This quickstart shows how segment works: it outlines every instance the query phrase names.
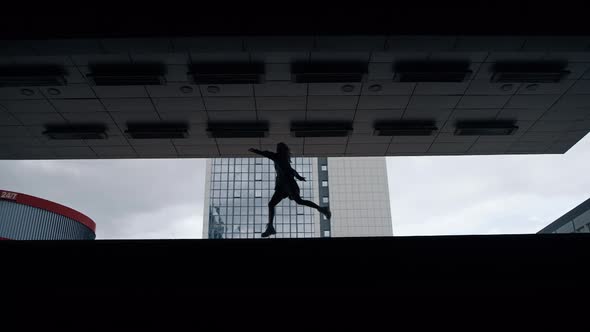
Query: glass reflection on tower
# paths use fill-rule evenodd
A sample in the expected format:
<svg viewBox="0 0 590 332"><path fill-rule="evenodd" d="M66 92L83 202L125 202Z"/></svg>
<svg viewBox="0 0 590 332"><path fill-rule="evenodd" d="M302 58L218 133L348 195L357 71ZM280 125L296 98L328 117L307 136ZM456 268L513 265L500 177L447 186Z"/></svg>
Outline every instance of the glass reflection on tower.
<svg viewBox="0 0 590 332"><path fill-rule="evenodd" d="M218 158L211 160L209 203L209 226L208 237L233 239L240 238L258 238L268 222L268 202L274 193L275 177L273 162L265 158ZM284 199L275 209L275 227L277 231L277 237L295 238L314 237L314 212L311 208L298 205L288 199ZM313 186L314 181L313 172L313 158L292 157L292 166L308 181L299 183L302 198L315 201Z"/></svg>

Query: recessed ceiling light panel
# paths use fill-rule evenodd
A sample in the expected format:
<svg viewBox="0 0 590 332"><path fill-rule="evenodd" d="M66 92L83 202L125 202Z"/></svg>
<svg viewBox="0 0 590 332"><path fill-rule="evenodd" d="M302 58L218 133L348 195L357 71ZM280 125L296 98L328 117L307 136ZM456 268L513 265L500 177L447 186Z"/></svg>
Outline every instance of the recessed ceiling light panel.
<svg viewBox="0 0 590 332"><path fill-rule="evenodd" d="M470 65L469 61L402 61L395 64L394 69L394 81L401 82L462 82L470 78L472 72L469 67Z"/></svg>
<svg viewBox="0 0 590 332"><path fill-rule="evenodd" d="M436 126L434 121L380 121L374 124L374 136L428 136L432 135L434 131L438 129Z"/></svg>
<svg viewBox="0 0 590 332"><path fill-rule="evenodd" d="M470 122L464 121L466 122L457 122L456 127L454 134L460 136L501 136L512 135L518 130L518 126L515 125L514 121L492 121Z"/></svg>
<svg viewBox="0 0 590 332"><path fill-rule="evenodd" d="M295 137L344 137L349 136L352 132L352 124L349 122L296 122L291 124L291 135Z"/></svg>

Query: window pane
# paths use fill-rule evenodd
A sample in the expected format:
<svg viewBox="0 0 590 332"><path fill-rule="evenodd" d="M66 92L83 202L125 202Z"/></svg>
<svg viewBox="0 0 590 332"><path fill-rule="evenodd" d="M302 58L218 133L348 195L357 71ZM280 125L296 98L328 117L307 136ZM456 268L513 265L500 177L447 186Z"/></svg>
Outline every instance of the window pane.
<svg viewBox="0 0 590 332"><path fill-rule="evenodd" d="M239 222L241 225L246 226L248 223L247 217L240 217Z"/></svg>

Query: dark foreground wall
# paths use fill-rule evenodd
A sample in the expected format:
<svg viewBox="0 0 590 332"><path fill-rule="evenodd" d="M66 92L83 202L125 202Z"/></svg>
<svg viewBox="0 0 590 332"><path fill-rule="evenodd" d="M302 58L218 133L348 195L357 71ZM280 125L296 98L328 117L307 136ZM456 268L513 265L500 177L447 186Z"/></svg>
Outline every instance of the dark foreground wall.
<svg viewBox="0 0 590 332"><path fill-rule="evenodd" d="M79 319L82 327L100 327L109 331L119 326L144 327L160 331L195 330L207 326L243 331L264 329L310 331L322 328L329 330L353 328L359 331L385 330L409 322L411 331L426 325L442 331L441 324L467 324L470 328L498 326L503 332L507 326L523 331L530 330L532 325L557 324L563 331L565 322L586 322L577 318L587 316L587 301L589 294L590 234L566 234L562 235L434 237L361 238L269 240L108 241L19 242L0 240L1 282L0 296L6 308L16 308L27 315L26 323L39 323L45 327L48 320L30 317L33 311L47 314L49 321ZM153 324L154 319L164 326L156 328ZM521 325L514 325L514 319L520 320Z"/></svg>
<svg viewBox="0 0 590 332"><path fill-rule="evenodd" d="M318 295L441 296L494 296L534 294L540 291L548 295L566 292L571 295L586 293L589 288L590 237L586 234L557 235L428 237L362 238L267 240L86 241L34 241L30 242L0 241L2 265L4 284L24 286L17 288L7 288L6 292L58 295L104 296L109 294L120 295L147 292L196 296L253 296L265 293L279 295Z"/></svg>

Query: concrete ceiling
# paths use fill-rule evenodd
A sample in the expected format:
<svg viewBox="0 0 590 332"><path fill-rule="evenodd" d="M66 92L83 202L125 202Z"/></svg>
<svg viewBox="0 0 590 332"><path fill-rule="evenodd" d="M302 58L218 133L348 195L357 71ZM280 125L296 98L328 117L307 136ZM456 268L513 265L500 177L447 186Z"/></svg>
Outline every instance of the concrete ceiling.
<svg viewBox="0 0 590 332"><path fill-rule="evenodd" d="M276 143L282 141L290 145L295 155L318 156L381 156L564 153L590 131L590 36L557 37L453 36L373 36L205 37L96 39L13 40L0 42L0 66L55 64L67 69L66 85L34 87L0 87L0 159L119 158L183 158L249 155L248 148L273 149ZM95 86L88 79L89 65L96 63L136 63L159 62L166 66L165 85L113 86ZM191 63L213 62L265 63L264 84L216 84L217 92L208 85L194 85L187 74ZM393 82L392 66L402 60L466 60L473 74L464 82ZM558 83L513 83L509 85L491 82L491 68L497 61L521 61L559 60L565 63L569 74ZM368 72L362 82L338 83L292 83L292 62L324 62L354 61L367 64ZM126 124L135 122L150 123L184 122L190 127L190 137L182 139L133 139L125 136ZM218 121L249 122L268 122L270 132L266 138L210 138L206 133L207 123ZM353 129L348 137L309 138L291 137L290 124L296 121L350 121ZM432 120L439 129L430 136L373 136L373 124L380 120ZM107 127L108 139L92 140L51 140L43 135L47 125L67 125L96 122ZM511 120L519 129L510 136L457 136L453 134L457 121ZM368 88L377 84L382 87L378 92Z"/></svg>

